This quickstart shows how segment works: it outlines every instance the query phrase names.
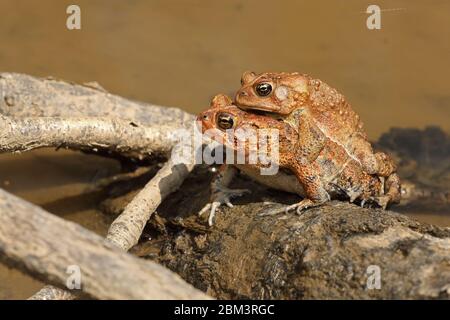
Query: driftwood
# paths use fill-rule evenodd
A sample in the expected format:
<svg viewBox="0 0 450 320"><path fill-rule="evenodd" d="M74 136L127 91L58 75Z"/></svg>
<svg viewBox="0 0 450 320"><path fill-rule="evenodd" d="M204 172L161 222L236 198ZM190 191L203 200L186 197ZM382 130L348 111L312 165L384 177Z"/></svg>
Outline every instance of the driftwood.
<svg viewBox="0 0 450 320"><path fill-rule="evenodd" d="M149 127L168 124L180 126L187 122L194 120L194 116L176 108L165 107L133 101L108 93L100 87L92 87L92 85L79 85L57 80L52 78L42 79L22 74L8 73L0 73L0 114L12 117L43 117L82 118L91 117L119 119L137 122Z"/></svg>
<svg viewBox="0 0 450 320"><path fill-rule="evenodd" d="M180 186L192 168L188 166L182 171L175 170L169 173L175 166L169 162L159 173L160 183L149 182L130 204L110 202L116 206L113 211L123 212L109 231L119 235L125 235L126 241L112 236L125 251L137 241L146 221L157 206L159 215L154 216L147 231L153 234L151 241L144 241L132 249L135 254L152 259L170 268L196 287L218 298L277 298L286 299L311 298L450 298L450 229L420 223L396 213L371 209L361 209L354 205L337 202L308 210L302 216L290 215L258 218L257 213L264 206L263 201L290 203L299 200L294 196L271 191L246 179L238 179L236 187L252 189L253 193L238 200L233 208L222 208L216 219L216 225L211 228L197 214L209 197L208 186L211 174L202 167L192 174L178 192L162 203L163 198ZM109 94L102 89L70 84L52 79L45 80L17 74L0 74L0 112L7 120L37 117L57 117L67 119L94 117L106 122L116 119L154 129L169 124L175 127L187 127L194 117L178 109L167 108L134 102ZM46 287L37 298L63 298L67 295L62 290ZM381 286L368 282L378 269L381 273ZM127 218L136 214L140 217L135 224ZM171 181L167 190L161 187L163 181ZM105 248L113 250L110 244L104 244ZM133 290L133 279L128 287ZM140 204L134 209L133 201ZM99 297L97 293L87 293Z"/></svg>
<svg viewBox="0 0 450 320"><path fill-rule="evenodd" d="M104 299L201 299L208 298L205 294L185 283L180 277L157 264L153 262L141 260L126 253L111 244L105 243L102 238L76 224L64 220L48 213L41 209L5 192L0 189L0 260L21 269L44 281L61 286L65 286L68 278L67 270L69 266L75 265L81 269L81 291L93 298Z"/></svg>
<svg viewBox="0 0 450 320"><path fill-rule="evenodd" d="M159 171L128 204L121 214L114 220L109 229L106 238L106 242L110 243L123 250L127 251L137 244L139 239L146 224L152 214L166 196L178 188L187 176L193 170L193 165L186 165L176 164L169 160ZM57 287L50 286L46 286L28 299L32 300L69 300L76 299L77 296Z"/></svg>
<svg viewBox="0 0 450 320"><path fill-rule="evenodd" d="M178 128L163 125L152 128L141 126L135 123L116 119L78 118L39 117L35 118L10 118L0 115L0 152L22 152L44 147L50 147L59 148L63 147L75 150L100 151L120 154L124 156L140 158L147 157L153 154L168 155L176 141L170 139L170 133Z"/></svg>
<svg viewBox="0 0 450 320"><path fill-rule="evenodd" d="M251 189L253 193L236 200L233 208L224 207L217 215L215 225L208 229L206 221L199 219L196 214L204 204L208 193L203 191L209 180L206 170L197 169L177 194L166 201L153 220L148 231L159 230L151 242L143 242L132 250L140 256L155 260L167 266L196 287L219 299L410 299L450 299L450 228L442 228L416 221L398 213L376 209L361 208L355 205L337 201L324 206L307 210L300 216L293 214L263 217L257 215L268 206L263 202L290 203L297 201L296 197L267 189L247 179L239 178L234 187ZM371 285L377 267L380 272L380 289Z"/></svg>
<svg viewBox="0 0 450 320"><path fill-rule="evenodd" d="M106 150L108 155L117 153L123 156L140 158L153 154L167 156L172 149L183 148L182 144L176 141L171 133L178 128L189 129L192 124L193 117L177 109L142 104L133 102L107 93L103 90L83 86L71 85L62 81L44 80L17 74L1 74L0 79L0 91L1 95L0 108L4 115L0 117L0 152L19 152L41 147L66 147L90 151ZM128 251L137 242L148 219L164 198L179 187L182 182L192 169L193 165L179 164L169 160L158 173L129 204L122 214L114 221L108 233L106 241ZM76 296L64 290L51 286L46 286L30 299L72 299ZM143 126L142 122L155 127Z"/></svg>
<svg viewBox="0 0 450 320"><path fill-rule="evenodd" d="M193 168L193 166L177 165L169 161L164 166L158 173L127 206L124 211L112 224L108 232L106 240L120 248L127 251L137 244L143 230L151 215L165 198L169 194L174 190L178 189L181 184Z"/></svg>

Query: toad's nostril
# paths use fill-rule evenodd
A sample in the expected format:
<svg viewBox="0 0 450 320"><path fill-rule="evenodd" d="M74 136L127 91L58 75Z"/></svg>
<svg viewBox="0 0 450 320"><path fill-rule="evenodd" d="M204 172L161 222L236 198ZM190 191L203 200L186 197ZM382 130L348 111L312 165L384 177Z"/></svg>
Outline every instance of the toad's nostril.
<svg viewBox="0 0 450 320"><path fill-rule="evenodd" d="M203 115L203 119L207 119L209 117L207 115Z"/></svg>
<svg viewBox="0 0 450 320"><path fill-rule="evenodd" d="M241 96L248 96L247 92L243 91L240 91L239 94Z"/></svg>

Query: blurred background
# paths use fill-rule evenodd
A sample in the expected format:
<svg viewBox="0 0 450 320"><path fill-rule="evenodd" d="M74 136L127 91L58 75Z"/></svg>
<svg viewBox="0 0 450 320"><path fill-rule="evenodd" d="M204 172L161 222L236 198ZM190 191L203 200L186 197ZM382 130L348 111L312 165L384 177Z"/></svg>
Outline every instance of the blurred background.
<svg viewBox="0 0 450 320"><path fill-rule="evenodd" d="M448 75L450 70L450 0L387 1L261 0L77 0L0 0L0 71L25 73L36 76L50 76L80 83L96 81L109 91L129 98L182 109L196 113L206 108L211 98L218 93L233 94L240 85L242 71L299 71L321 79L342 92L363 120L370 139L375 140L392 127L423 128L428 125L437 125L448 132L450 112L450 95ZM40 150L22 155L1 155L0 160L0 186L63 217L77 222L103 235L108 225L97 208L98 200L95 195L84 192L94 178L110 176L120 171L120 166L112 161L65 151ZM0 265L0 299L26 298L43 284ZM67 30L66 25L66 9L71 3L81 7L81 30ZM368 30L366 9L372 3L382 8L380 30ZM416 216L422 220L443 225L450 225L448 212Z"/></svg>
<svg viewBox="0 0 450 320"><path fill-rule="evenodd" d="M237 90L242 72L246 70L262 71L300 71L321 79L342 92L364 120L369 136L374 139L391 127L422 127L428 124L435 124L448 129L450 113L450 97L448 75L450 68L450 2L446 0L386 1L348 0L344 1L258 0L126 0L40 0L1 0L0 5L2 16L0 23L0 70L21 72L39 76L52 76L77 82L97 81L109 91L131 98L168 106L176 106L195 113L205 108L214 94L221 92L232 94ZM66 25L66 9L72 3L81 7L82 30L67 30ZM383 10L381 14L381 30L368 30L366 26L366 8L371 4L377 4Z"/></svg>

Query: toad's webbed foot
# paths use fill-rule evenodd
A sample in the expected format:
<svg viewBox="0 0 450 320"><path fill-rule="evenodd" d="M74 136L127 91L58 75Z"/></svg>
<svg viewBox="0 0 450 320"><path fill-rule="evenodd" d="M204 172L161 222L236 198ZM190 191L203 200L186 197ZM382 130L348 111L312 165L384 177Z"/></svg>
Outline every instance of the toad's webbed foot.
<svg viewBox="0 0 450 320"><path fill-rule="evenodd" d="M295 212L300 216L303 212L305 210L312 207L318 206L324 203L324 202L319 201L319 203L309 199L306 199L294 204L277 208L264 210L258 214L260 215L258 216L269 216L276 215L281 213L285 213L287 214L295 210Z"/></svg>
<svg viewBox="0 0 450 320"><path fill-rule="evenodd" d="M401 186L399 178L397 174L393 173L386 179L382 178L383 190L384 194L376 196L367 197L362 199L361 203L361 207L364 207L365 204L374 204L380 207L384 210L391 204L399 203L401 196Z"/></svg>
<svg viewBox="0 0 450 320"><path fill-rule="evenodd" d="M219 207L224 204L231 208L234 206L231 202L231 199L237 197L241 196L247 193L250 193L250 190L246 189L230 189L226 187L221 186L216 189L213 194L211 198L211 202L205 205L199 213L199 216L203 215L205 212L210 211L208 220L208 224L211 226L213 225L213 221L216 212Z"/></svg>
<svg viewBox="0 0 450 320"><path fill-rule="evenodd" d="M366 205L366 207L371 207L371 204L376 204L374 205L381 207L385 211L388 205L391 201L391 197L388 195L383 195L381 196L373 196L362 200L360 205L363 207Z"/></svg>

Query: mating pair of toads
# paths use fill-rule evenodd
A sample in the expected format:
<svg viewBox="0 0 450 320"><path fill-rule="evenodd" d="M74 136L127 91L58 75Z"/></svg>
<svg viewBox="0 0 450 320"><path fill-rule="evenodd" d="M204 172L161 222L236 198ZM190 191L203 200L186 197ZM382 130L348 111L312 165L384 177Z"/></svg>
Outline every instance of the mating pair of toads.
<svg viewBox="0 0 450 320"><path fill-rule="evenodd" d="M245 72L242 77L241 86L236 95L234 103L227 95L216 95L212 101L210 108L198 115L198 119L201 123L202 131L231 150L238 151L236 138L230 138L229 132L238 131L243 132L253 130L278 130L278 146L277 165L285 170L280 170L274 175L260 175L261 162L222 166L212 183L212 201L201 210L200 214L210 211L209 224L212 225L216 210L222 203L232 207L230 199L249 191L240 189L234 190L227 187L238 169L257 181L270 187L300 195L304 199L297 203L278 210L271 210L266 214L273 214L295 210L300 214L304 209L322 204L332 199L347 200L361 204L374 204L385 209L390 203L399 203L401 194L399 177L395 172L396 168L391 158L383 152L374 152L365 132L361 120L341 94L323 82L304 74L294 73L263 73L258 75L252 72ZM243 151L248 158L252 146L246 146Z"/></svg>

